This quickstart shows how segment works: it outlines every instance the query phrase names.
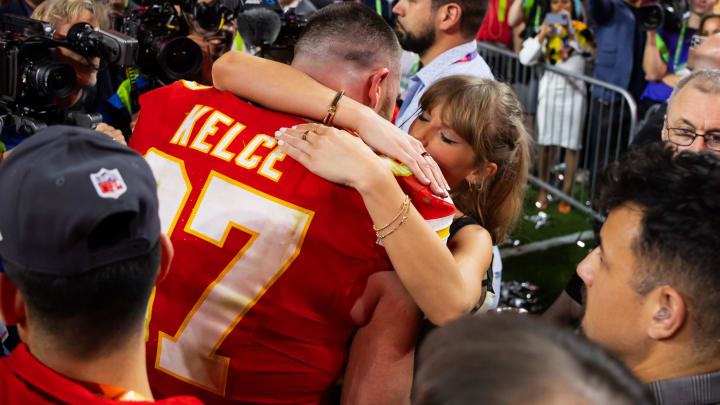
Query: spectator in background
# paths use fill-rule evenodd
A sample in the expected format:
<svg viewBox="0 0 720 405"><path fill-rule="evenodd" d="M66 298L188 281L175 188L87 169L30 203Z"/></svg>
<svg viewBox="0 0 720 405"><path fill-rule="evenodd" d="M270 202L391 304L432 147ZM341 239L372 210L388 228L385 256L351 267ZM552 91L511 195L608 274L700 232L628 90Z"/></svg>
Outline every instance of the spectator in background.
<svg viewBox="0 0 720 405"><path fill-rule="evenodd" d="M510 49L512 45L512 36L510 26L508 23L509 4L513 0L489 0L488 9L482 24L476 38L477 42L490 42L495 45Z"/></svg>
<svg viewBox="0 0 720 405"><path fill-rule="evenodd" d="M578 159L578 151L581 147L586 105L586 89L584 83L549 71L543 74L539 84L537 115L537 144L541 146L541 152L538 164L538 170L541 180L548 181L551 162L556 160L553 153L555 145L565 148L565 161L566 167L563 192L570 195L573 187ZM584 74L586 61L593 55L593 35L584 23L577 20L572 0L546 0L548 4L544 8L550 12L545 15L538 35L525 40L518 56L521 63L527 65L536 63L543 59L549 64L575 74ZM541 188L535 205L541 209L547 208L547 191ZM548 14L552 17L564 15L569 25L548 24ZM566 213L570 211L570 205L562 201L558 208L559 212Z"/></svg>
<svg viewBox="0 0 720 405"><path fill-rule="evenodd" d="M145 315L153 285L166 274L173 254L168 238L161 234L156 184L149 166L140 155L94 131L72 127L56 126L45 129L21 144L0 167L0 210L8 215L0 216L0 254L7 273L0 275L0 309L6 323L17 324L23 342L7 357L0 359L0 404L109 404L130 401L147 404L153 403L145 362ZM198 400L188 397L177 397L153 402L159 404L200 404Z"/></svg>
<svg viewBox="0 0 720 405"><path fill-rule="evenodd" d="M716 108L720 100L720 78L716 69L720 69L720 35L713 35L700 43L697 48L691 48L688 66L694 73L684 77L677 83L668 102L663 104L646 119L643 126L632 140L634 147L654 142L669 141L666 136L667 124L670 123L672 128L705 128L705 131L717 128L720 121L720 109ZM706 142L697 142L692 144L702 149L706 147Z"/></svg>
<svg viewBox="0 0 720 405"><path fill-rule="evenodd" d="M457 74L466 74L483 78L493 78L489 67L478 53L475 39L487 10L487 0L400 0L392 10L396 15L395 30L401 45L404 49L418 54L420 64L416 74L410 80L406 96L395 121L398 126L406 132L419 113L419 101L425 90L438 79Z"/></svg>
<svg viewBox="0 0 720 405"><path fill-rule="evenodd" d="M432 332L419 349L417 374L414 381L412 405L494 404L503 405L530 403L535 404L650 405L647 392L628 370L598 347L573 334L529 317L504 313L462 318Z"/></svg>
<svg viewBox="0 0 720 405"><path fill-rule="evenodd" d="M594 78L616 85L629 91L635 100L639 100L645 86L644 73L642 69L642 58L645 45L645 34L637 23L631 8L639 6L641 0L589 0L589 13L591 20L595 22L594 29L597 49L593 73ZM618 102L609 94L605 94L602 88L594 87L592 97L605 104Z"/></svg>
<svg viewBox="0 0 720 405"><path fill-rule="evenodd" d="M685 68L687 61L692 37L698 29L703 15L711 11L718 0L689 0L690 12L689 17L682 20L679 27L662 26L656 31L650 30L646 32L647 38L643 58L643 68L646 74L646 78L649 82L641 97L638 110L638 116L642 119L651 106L665 102L669 97L672 91L673 75Z"/></svg>
<svg viewBox="0 0 720 405"><path fill-rule="evenodd" d="M19 16L24 17L30 17L36 7L41 4L45 0L13 0L5 4L0 8L0 14L10 14Z"/></svg>
<svg viewBox="0 0 720 405"><path fill-rule="evenodd" d="M576 269L587 287L586 304L582 327L588 338L603 346L620 359L642 381L649 384L657 404L717 404L720 400L720 345L717 332L720 328L720 279L716 264L720 261L720 201L720 157L711 153L678 153L668 145L654 144L631 151L621 160L611 165L603 175L596 203L599 210L608 216L600 232L600 245L589 254Z"/></svg>

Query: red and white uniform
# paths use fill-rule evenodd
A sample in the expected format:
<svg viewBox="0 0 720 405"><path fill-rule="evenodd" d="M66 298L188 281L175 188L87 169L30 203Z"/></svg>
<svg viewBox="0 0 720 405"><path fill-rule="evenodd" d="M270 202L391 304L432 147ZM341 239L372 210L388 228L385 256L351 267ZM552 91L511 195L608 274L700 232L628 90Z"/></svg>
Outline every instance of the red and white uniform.
<svg viewBox="0 0 720 405"><path fill-rule="evenodd" d="M228 93L183 80L146 94L140 99L142 111L129 145L147 158L158 181L162 227L174 243L175 255L168 277L157 286L150 310L147 353L151 386L160 397L183 393L197 396L209 404L231 400L241 403L308 404L322 403L325 390L342 372L353 332L358 328L348 313L364 290L369 274L392 269L383 248L377 243L372 223L358 192L321 179L278 150L274 131L302 123L299 118L258 108ZM455 209L449 202L434 197L406 173L398 178L418 209L438 232L445 236Z"/></svg>
<svg viewBox="0 0 720 405"><path fill-rule="evenodd" d="M129 402L140 405L154 404L161 405L203 405L198 399L190 397L173 397L162 400L150 401L145 401L135 392L105 385L75 381L60 375L37 360L28 350L27 346L22 343L7 357L0 358L0 404L7 405L73 404L82 405L116 405L122 402Z"/></svg>

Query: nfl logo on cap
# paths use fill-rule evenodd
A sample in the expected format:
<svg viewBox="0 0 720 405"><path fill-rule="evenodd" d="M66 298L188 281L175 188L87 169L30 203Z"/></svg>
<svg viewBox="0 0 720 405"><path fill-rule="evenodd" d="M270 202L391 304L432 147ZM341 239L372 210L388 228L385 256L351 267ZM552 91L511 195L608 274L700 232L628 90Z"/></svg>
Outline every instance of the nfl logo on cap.
<svg viewBox="0 0 720 405"><path fill-rule="evenodd" d="M102 168L98 172L90 174L91 181L98 195L103 198L112 198L116 199L118 198L127 191L127 187L118 169L111 169Z"/></svg>

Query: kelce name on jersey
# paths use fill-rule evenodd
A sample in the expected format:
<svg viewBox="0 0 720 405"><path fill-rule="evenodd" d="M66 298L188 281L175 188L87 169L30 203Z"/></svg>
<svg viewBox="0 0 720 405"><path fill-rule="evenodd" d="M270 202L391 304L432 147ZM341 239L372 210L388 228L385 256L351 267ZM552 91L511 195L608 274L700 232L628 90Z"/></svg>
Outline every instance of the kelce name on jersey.
<svg viewBox="0 0 720 405"><path fill-rule="evenodd" d="M198 104L194 106L175 132L169 143L190 148L228 162L234 159L235 164L251 171L260 165L257 173L276 182L280 179L283 173L273 168L275 162L283 160L286 155L277 149L277 141L274 137L264 134L258 134L237 154L228 151L227 149L246 126L214 108ZM219 129L218 125L229 127L215 145L206 142L208 137L219 138L215 136ZM267 148L272 151L263 158L255 153L261 147ZM198 132L192 137L196 123L205 116L206 117Z"/></svg>

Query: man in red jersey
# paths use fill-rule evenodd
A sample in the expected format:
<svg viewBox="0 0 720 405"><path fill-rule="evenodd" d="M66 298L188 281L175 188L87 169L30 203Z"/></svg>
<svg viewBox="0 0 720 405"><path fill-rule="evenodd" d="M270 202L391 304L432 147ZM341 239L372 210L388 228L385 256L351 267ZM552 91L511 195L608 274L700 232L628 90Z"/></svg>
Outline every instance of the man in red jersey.
<svg viewBox="0 0 720 405"><path fill-rule="evenodd" d="M0 358L0 402L4 405L23 404L115 404L121 401L153 402L145 365L144 318L153 283L167 272L172 255L172 246L160 230L156 185L150 169L141 156L98 132L79 128L59 126L46 128L20 144L0 166L0 246L0 254L6 273L0 275L0 309L5 322L17 325L22 342L8 357ZM201 404L189 396L156 401L163 404Z"/></svg>
<svg viewBox="0 0 720 405"><path fill-rule="evenodd" d="M130 145L146 157L158 179L162 229L172 240L177 253L171 274L156 290L149 319L148 364L152 389L161 395L186 393L198 396L207 403L317 404L331 401L329 388L343 373L343 402L355 404L403 403L409 401L414 343L419 319L418 311L398 281L373 230L373 225L358 192L321 179L279 151L273 134L277 129L303 123L300 119L254 106L226 92L188 82L178 82L142 96L140 117ZM325 7L312 17L297 45L293 65L335 89L341 89L389 119L398 87L400 47L393 32L381 18L360 4L344 3ZM399 180L419 211L440 230L449 227L454 209L451 204L435 198L408 175Z"/></svg>

